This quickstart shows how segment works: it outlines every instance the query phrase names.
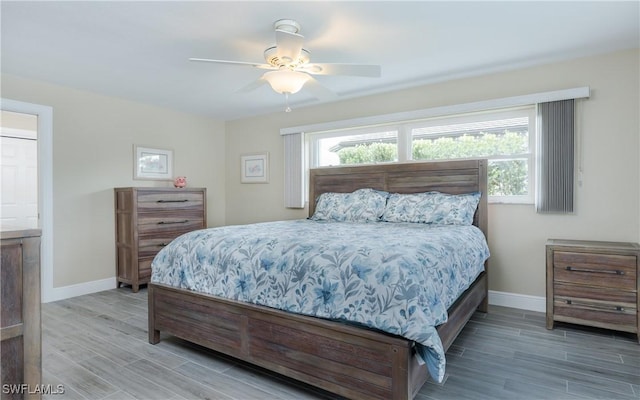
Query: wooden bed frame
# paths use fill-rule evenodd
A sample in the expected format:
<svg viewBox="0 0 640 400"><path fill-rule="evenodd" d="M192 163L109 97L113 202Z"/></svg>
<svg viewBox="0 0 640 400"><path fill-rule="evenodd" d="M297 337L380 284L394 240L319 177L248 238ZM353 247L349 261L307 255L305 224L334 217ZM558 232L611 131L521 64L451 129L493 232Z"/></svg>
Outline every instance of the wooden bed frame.
<svg viewBox="0 0 640 400"><path fill-rule="evenodd" d="M293 314L266 307L230 300L151 282L148 286L149 306L149 343L159 343L161 331L262 367L348 398L359 399L412 399L429 377L425 366L417 363L413 341L374 330L322 319ZM473 223L487 235L487 189L486 160L462 160L442 162L422 162L312 169L310 173L310 194L309 215L313 215L316 197L327 191L347 192L366 187L400 193L412 193L436 190L456 194L481 191L482 195ZM449 347L476 309L487 312L487 275L485 271L449 310L449 321L437 328L445 349Z"/></svg>

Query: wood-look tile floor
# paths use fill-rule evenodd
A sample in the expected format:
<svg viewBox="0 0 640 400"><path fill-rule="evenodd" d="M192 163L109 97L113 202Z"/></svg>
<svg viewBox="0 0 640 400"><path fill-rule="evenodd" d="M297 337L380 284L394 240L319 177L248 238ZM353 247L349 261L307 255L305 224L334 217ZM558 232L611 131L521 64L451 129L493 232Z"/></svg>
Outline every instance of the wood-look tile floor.
<svg viewBox="0 0 640 400"><path fill-rule="evenodd" d="M145 289L133 294L129 288L121 288L45 304L42 309L43 345L43 384L64 385L64 395L47 395L47 399L288 399L335 399L329 394L220 355L189 343L163 335L160 344L150 345L147 340L147 294ZM633 335L569 325L557 325L553 331L545 330L545 314L492 306L488 314L476 313L447 353L447 373L443 384L426 383L416 399L640 399L640 346Z"/></svg>

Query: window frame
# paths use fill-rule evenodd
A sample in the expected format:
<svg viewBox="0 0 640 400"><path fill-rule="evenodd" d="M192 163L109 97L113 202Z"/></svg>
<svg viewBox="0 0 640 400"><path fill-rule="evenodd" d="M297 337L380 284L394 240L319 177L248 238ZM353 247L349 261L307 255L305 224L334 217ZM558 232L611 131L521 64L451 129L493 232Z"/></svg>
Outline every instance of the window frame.
<svg viewBox="0 0 640 400"><path fill-rule="evenodd" d="M413 130L419 128L476 121L482 121L527 116L529 121L529 152L517 155L486 156L487 160L506 160L515 158L527 160L528 178L527 195L519 196L488 196L489 203L533 204L535 197L536 167L536 109L534 104L524 106L487 110L455 114L443 115L417 120L402 121L385 124L379 124L338 129L327 131L310 133L305 134L305 148L308 155L306 169L325 166L319 166L320 152L319 142L324 139L374 133L381 131L397 131L397 161L392 161L388 163L397 163L413 161L412 151L413 143ZM367 165L365 164L353 164L357 165Z"/></svg>
<svg viewBox="0 0 640 400"><path fill-rule="evenodd" d="M536 165L536 139L537 135L536 122L536 109L535 105L526 106L457 114L453 115L440 116L405 124L408 136L407 140L406 149L409 160L413 161L413 135L412 131L415 129L443 125L460 124L468 122L481 122L499 119L515 118L526 116L528 119L528 144L529 152L520 154L485 156L481 156L488 159L489 163L493 160L500 160L521 159L526 158L527 162L528 179L527 186L527 195L506 195L502 196L488 195L488 203L530 204L534 204L535 199Z"/></svg>
<svg viewBox="0 0 640 400"><path fill-rule="evenodd" d="M319 165L320 156L319 153L320 150L319 141L325 139L361 135L377 133L381 131L398 131L398 143L400 140L400 134L399 130L392 127L398 124L392 124L388 125L380 125L365 127L358 127L335 130L324 132L310 133L306 135L305 141L307 145L309 157L308 158L310 168L332 166L339 166L337 165ZM400 162L400 149L398 146L398 161L390 161L390 163ZM364 164L352 164L355 165L366 165Z"/></svg>

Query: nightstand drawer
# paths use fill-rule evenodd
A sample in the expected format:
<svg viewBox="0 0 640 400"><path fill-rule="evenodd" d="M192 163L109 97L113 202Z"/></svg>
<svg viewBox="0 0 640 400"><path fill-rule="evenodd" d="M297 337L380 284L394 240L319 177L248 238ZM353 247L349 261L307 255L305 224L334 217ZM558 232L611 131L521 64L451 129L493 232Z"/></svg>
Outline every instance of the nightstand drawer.
<svg viewBox="0 0 640 400"><path fill-rule="evenodd" d="M627 291L615 289L569 284L567 284L556 282L554 285L554 299L562 298L591 299L598 301L609 302L615 304L632 304L632 307L635 307L636 299L636 291Z"/></svg>
<svg viewBox="0 0 640 400"><path fill-rule="evenodd" d="M613 328L626 331L637 332L636 323L636 318L637 310L634 304L618 303L609 302L590 299L555 297L554 302L554 320L561 321L609 328Z"/></svg>
<svg viewBox="0 0 640 400"><path fill-rule="evenodd" d="M636 256L587 253L575 252L555 251L553 256L554 278L555 282L565 282L610 288L628 290L636 290Z"/></svg>

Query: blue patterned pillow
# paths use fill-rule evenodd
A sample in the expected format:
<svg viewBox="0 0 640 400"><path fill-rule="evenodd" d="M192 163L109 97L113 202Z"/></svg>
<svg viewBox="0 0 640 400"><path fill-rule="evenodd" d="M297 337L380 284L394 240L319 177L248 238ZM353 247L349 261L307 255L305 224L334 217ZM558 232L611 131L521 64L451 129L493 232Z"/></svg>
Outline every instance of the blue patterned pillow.
<svg viewBox="0 0 640 400"><path fill-rule="evenodd" d="M372 222L379 221L384 211L388 194L387 192L371 189L360 189L350 193L343 193L327 192L320 195L318 199L314 213L311 219L318 221L362 222Z"/></svg>
<svg viewBox="0 0 640 400"><path fill-rule="evenodd" d="M386 208L382 216L382 220L388 222L408 222L434 224L449 225L471 225L481 195L479 192L456 195L446 194L438 192L424 192L426 193L406 194L402 194L394 193L389 195Z"/></svg>

